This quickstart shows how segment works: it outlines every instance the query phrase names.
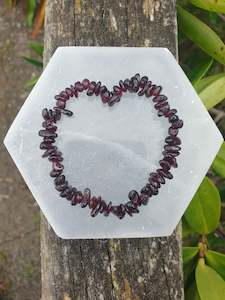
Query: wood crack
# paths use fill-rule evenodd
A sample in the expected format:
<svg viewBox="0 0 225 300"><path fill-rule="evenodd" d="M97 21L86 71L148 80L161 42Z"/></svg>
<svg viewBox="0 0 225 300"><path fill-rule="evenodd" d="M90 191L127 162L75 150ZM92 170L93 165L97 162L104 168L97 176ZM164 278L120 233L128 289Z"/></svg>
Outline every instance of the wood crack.
<svg viewBox="0 0 225 300"><path fill-rule="evenodd" d="M88 292L87 280L86 273L83 260L82 245L83 244L79 241L80 257L81 257L80 262L80 264L82 268L84 275L83 277L85 278L85 290L86 298L87 300L89 299ZM91 300L93 300L92 298Z"/></svg>

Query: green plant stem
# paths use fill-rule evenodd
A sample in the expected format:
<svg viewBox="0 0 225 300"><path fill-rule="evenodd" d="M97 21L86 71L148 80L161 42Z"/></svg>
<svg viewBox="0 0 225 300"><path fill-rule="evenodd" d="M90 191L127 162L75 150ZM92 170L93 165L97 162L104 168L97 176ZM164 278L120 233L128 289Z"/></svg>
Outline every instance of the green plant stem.
<svg viewBox="0 0 225 300"><path fill-rule="evenodd" d="M205 256L205 254L207 250L207 241L206 234L205 236L204 234L200 236L200 240L198 244L199 250L199 258L204 258Z"/></svg>

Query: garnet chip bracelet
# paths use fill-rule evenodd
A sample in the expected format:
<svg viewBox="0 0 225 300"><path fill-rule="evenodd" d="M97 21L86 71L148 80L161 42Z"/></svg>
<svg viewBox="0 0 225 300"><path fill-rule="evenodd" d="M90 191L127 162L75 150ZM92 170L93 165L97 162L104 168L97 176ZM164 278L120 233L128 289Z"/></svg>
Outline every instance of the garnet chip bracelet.
<svg viewBox="0 0 225 300"><path fill-rule="evenodd" d="M140 205L147 205L149 198L159 193L159 189L166 181L166 179L172 179L173 175L170 171L172 167L177 169L177 164L176 157L180 154L181 146L181 141L178 134L179 129L183 127L183 121L178 117L176 109L171 109L166 96L161 94L162 87L155 85L145 76L141 77L137 74L130 79L120 80L118 85L113 87L113 91L109 91L107 87L99 82L90 81L86 78L81 82L79 81L64 90L59 94L55 96L56 104L52 109L43 108L42 115L44 120L42 124L43 129L39 131L39 136L44 137L40 145L40 149L45 150L42 158L48 158L52 165L50 176L54 178L55 189L59 192L60 197L65 198L70 201L71 205L75 205L80 204L81 208L88 207L91 209L91 216L95 218L99 213L107 216L111 213L121 219L127 214L130 216L139 212ZM55 144L57 136L57 128L56 124L61 118L63 114L69 117L73 115L72 111L66 109L66 105L68 100L73 97L78 98L79 94L85 91L88 96L100 96L103 103L112 106L121 100L123 93L127 92L132 93L138 93L139 96L144 96L148 98L152 98L152 101L159 117L163 116L168 119L170 126L168 130L168 135L165 139L164 151L162 152L163 156L159 163L159 168L155 171L150 173L147 184L138 192L133 190L128 193L129 202L113 205L111 201L107 203L100 197L92 196L89 188L85 188L83 193L76 188L71 186L63 173L64 167L62 163L63 159L63 155L54 144Z"/></svg>

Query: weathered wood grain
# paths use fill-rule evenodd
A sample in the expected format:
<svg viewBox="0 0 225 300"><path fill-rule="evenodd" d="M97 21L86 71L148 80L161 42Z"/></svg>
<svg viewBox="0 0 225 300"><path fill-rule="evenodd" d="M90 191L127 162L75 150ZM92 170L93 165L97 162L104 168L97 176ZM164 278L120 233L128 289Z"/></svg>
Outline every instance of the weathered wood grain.
<svg viewBox="0 0 225 300"><path fill-rule="evenodd" d="M179 234L179 228L168 238L105 240L62 240L56 236L42 215L41 230L42 283L42 300L53 300L57 299L72 300L108 300L112 299L127 300L154 300L183 299L183 285L180 254L181 246L181 240ZM62 45L134 46L161 46L168 47L176 57L177 53L176 35L177 31L176 24L175 0L118 0L114 1L108 0L48 0L46 9L45 30L45 43L44 60L45 66L57 47Z"/></svg>

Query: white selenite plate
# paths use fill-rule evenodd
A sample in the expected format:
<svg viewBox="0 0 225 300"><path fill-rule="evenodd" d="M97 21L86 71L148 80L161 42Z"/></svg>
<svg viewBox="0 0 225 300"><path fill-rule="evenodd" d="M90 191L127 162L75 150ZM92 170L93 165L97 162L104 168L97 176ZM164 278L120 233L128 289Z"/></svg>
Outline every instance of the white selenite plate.
<svg viewBox="0 0 225 300"><path fill-rule="evenodd" d="M66 239L151 237L171 235L201 182L223 141L222 136L187 78L171 53L166 48L81 47L60 47L55 52L46 68L16 117L8 132L4 142L9 152L48 221L58 236ZM66 199L60 198L49 175L51 165L48 160L41 158L43 151L39 149L41 139L38 135L42 121L41 110L46 107L51 109L55 104L54 96L74 82L86 78L104 83L110 90L122 79L129 78L136 74L147 75L152 82L163 87L162 93L168 97L171 108L177 108L179 117L185 122L179 134L182 141L182 150L178 160L178 168L171 170L174 178L161 187L158 195L151 198L147 206L140 207L140 213L120 220L112 214L107 218L102 215L92 218L88 208L73 207ZM169 125L166 119L157 117L152 101L146 98L127 93L120 102L111 107L102 103L99 97L87 97L84 92L78 99L71 99L67 107L75 113L73 117L64 116L58 124L58 134L57 145L64 155L65 174L71 184L81 190L88 186L96 197L100 195L108 202L119 203L128 201L128 192L133 189L140 190L147 182L149 173L157 168L158 162L162 156L164 140L167 135Z"/></svg>

